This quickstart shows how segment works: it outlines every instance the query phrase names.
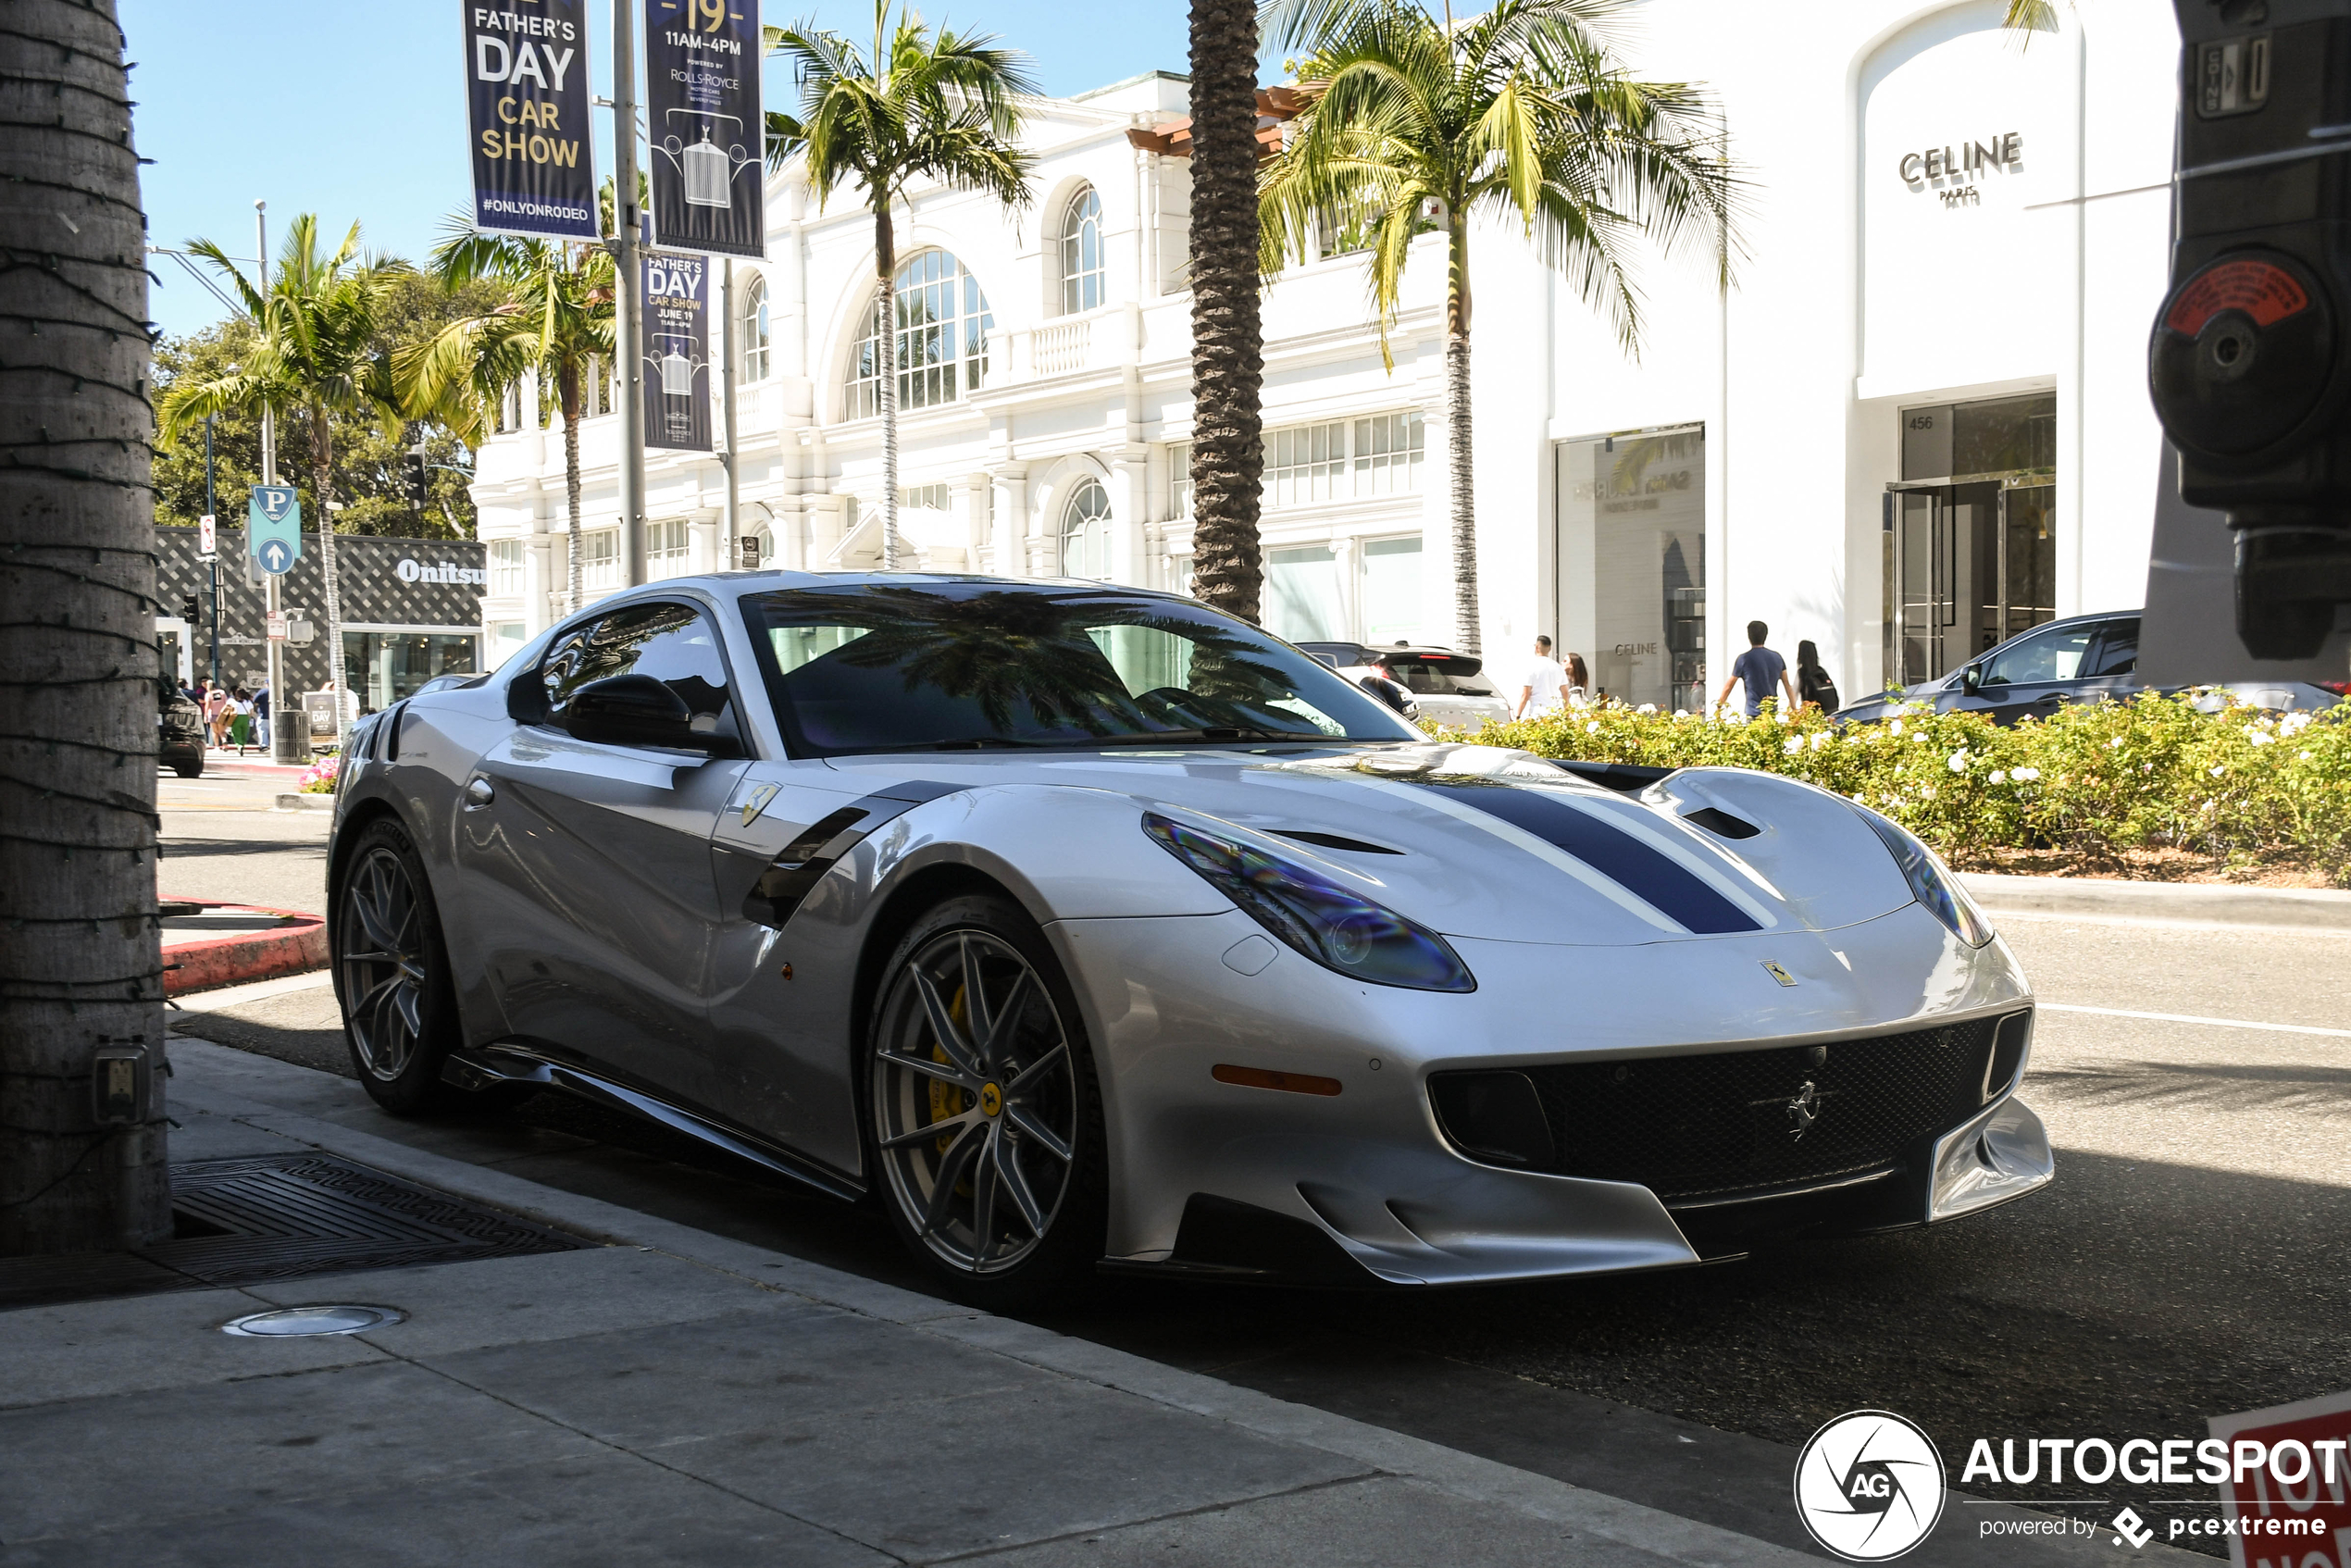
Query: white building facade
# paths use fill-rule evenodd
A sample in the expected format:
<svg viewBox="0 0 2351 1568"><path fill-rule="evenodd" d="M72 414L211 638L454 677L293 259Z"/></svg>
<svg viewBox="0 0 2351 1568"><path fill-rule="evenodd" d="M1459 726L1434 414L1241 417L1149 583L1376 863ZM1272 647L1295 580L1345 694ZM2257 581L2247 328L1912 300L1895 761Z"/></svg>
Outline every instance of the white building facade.
<svg viewBox="0 0 2351 1568"><path fill-rule="evenodd" d="M2028 44L1998 30L1999 0L1938 6L1854 0L1805 12L1732 0L1650 0L1623 51L1643 76L1705 82L1721 101L1748 185L1735 285L1721 292L1705 262L1644 259L1638 360L1507 222L1474 231L1474 439L1484 650L1508 669L1538 631L1589 659L1595 684L1629 701L1698 706L1760 618L1784 653L1809 639L1848 696L1936 673L2038 619L2141 603L2162 447L2145 389L2144 341L2165 286L2176 35L2167 0L2084 0ZM1163 73L1035 106L1036 206L1009 215L985 197L920 187L897 213L902 528L915 566L1184 588L1191 552L1188 161L1137 143L1188 111L1184 81ZM1440 236L1417 241L1385 363L1359 255L1334 254L1287 270L1264 295L1265 623L1289 639L1451 642ZM824 571L877 567L881 492L871 216L846 192L821 211L794 168L770 178L765 260L734 263L735 311L724 336L738 379L740 530L764 565ZM490 563L483 627L493 661L564 613L567 566L561 434L527 385L479 456L475 492ZM722 530L723 467L712 454L647 454L647 563L655 577L741 562ZM614 416L584 425L584 573L591 596L620 586Z"/></svg>

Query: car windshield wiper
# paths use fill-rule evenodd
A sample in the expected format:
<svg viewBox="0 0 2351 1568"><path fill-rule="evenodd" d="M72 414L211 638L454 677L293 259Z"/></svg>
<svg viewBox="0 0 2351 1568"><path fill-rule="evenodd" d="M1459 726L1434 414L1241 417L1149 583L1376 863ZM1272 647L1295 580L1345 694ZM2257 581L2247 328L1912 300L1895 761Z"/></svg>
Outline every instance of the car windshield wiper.
<svg viewBox="0 0 2351 1568"><path fill-rule="evenodd" d="M1338 741L1345 738L1325 735L1319 731L1292 731L1249 726L1210 727L1130 734L1101 738L1101 744L1146 744L1165 742L1263 740L1312 742Z"/></svg>
<svg viewBox="0 0 2351 1568"><path fill-rule="evenodd" d="M1057 743L991 735L918 741L859 749L865 753L879 753L922 751L958 750L977 750L992 747L1025 748L1051 747Z"/></svg>

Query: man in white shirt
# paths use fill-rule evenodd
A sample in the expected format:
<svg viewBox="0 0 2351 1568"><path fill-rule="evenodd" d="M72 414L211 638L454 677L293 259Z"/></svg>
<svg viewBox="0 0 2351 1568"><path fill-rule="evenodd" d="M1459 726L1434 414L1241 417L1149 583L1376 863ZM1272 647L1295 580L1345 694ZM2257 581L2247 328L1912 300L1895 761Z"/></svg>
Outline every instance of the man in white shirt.
<svg viewBox="0 0 2351 1568"><path fill-rule="evenodd" d="M1536 657L1530 667L1513 715L1514 718L1533 717L1558 711L1564 706L1566 683L1565 671L1551 655L1552 641L1548 635L1538 635L1536 640Z"/></svg>

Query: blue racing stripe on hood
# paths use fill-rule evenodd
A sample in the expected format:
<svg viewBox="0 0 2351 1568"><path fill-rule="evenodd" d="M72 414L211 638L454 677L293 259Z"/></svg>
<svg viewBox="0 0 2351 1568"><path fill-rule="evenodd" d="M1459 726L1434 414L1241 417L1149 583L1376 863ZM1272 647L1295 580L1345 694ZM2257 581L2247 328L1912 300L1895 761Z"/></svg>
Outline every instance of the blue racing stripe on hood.
<svg viewBox="0 0 2351 1568"><path fill-rule="evenodd" d="M1690 870L1649 845L1544 790L1495 783L1440 783L1414 781L1414 787L1434 790L1509 823L1561 849L1611 879L1694 933L1723 934L1753 931L1762 927L1754 918Z"/></svg>

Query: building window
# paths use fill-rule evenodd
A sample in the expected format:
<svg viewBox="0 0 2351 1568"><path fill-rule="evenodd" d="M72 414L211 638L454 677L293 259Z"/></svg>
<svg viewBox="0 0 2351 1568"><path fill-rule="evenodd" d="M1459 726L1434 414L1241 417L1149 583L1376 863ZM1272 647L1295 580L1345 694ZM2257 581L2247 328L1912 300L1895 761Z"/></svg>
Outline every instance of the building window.
<svg viewBox="0 0 2351 1568"><path fill-rule="evenodd" d="M901 488L900 505L902 510L933 510L944 512L951 509L951 486L944 483Z"/></svg>
<svg viewBox="0 0 2351 1568"><path fill-rule="evenodd" d="M1362 640L1371 643L1412 643L1421 638L1423 538L1415 535L1367 541L1362 547L1361 606Z"/></svg>
<svg viewBox="0 0 2351 1568"><path fill-rule="evenodd" d="M591 591L622 587L618 549L618 530L614 528L582 532L579 541L582 589Z"/></svg>
<svg viewBox="0 0 2351 1568"><path fill-rule="evenodd" d="M1101 205L1097 192L1089 185L1080 191L1065 208L1060 242L1063 314L1075 314L1093 309L1105 302L1105 274L1101 239Z"/></svg>
<svg viewBox="0 0 2351 1568"><path fill-rule="evenodd" d="M1404 493L1418 490L1425 451L1425 421L1419 413L1409 411L1277 429L1267 433L1263 496L1266 506L1277 507Z"/></svg>
<svg viewBox="0 0 2351 1568"><path fill-rule="evenodd" d="M1344 640L1347 636L1336 554L1326 544L1265 551L1265 628L1290 641Z"/></svg>
<svg viewBox="0 0 2351 1568"><path fill-rule="evenodd" d="M763 279L753 277L744 291L736 326L741 348L738 368L741 380L747 383L764 380L769 375L771 341L767 292Z"/></svg>
<svg viewBox="0 0 2351 1568"><path fill-rule="evenodd" d="M488 666L493 670L502 667L506 659L520 649L528 640L527 623L517 621L494 623L489 628Z"/></svg>
<svg viewBox="0 0 2351 1568"><path fill-rule="evenodd" d="M1192 443L1185 441L1169 446L1171 516L1177 519L1190 519L1193 516L1193 485L1190 468Z"/></svg>
<svg viewBox="0 0 2351 1568"><path fill-rule="evenodd" d="M951 404L980 386L988 369L988 338L993 317L976 280L952 254L935 249L916 255L896 273L896 396L901 411ZM879 414L879 300L867 315L849 366L846 417L855 419Z"/></svg>
<svg viewBox="0 0 2351 1568"><path fill-rule="evenodd" d="M489 542L489 593L494 596L517 595L523 591L523 541L519 540L499 540Z"/></svg>
<svg viewBox="0 0 2351 1568"><path fill-rule="evenodd" d="M647 579L652 580L684 575L689 571L689 523L681 518L652 520L646 527Z"/></svg>
<svg viewBox="0 0 2351 1568"><path fill-rule="evenodd" d="M1595 690L1631 704L1653 703L1666 710L1703 711L1706 700L1705 454L1702 426L1562 443L1557 451L1559 655L1584 653Z"/></svg>
<svg viewBox="0 0 2351 1568"><path fill-rule="evenodd" d="M1062 570L1064 576L1108 580L1111 572L1110 556L1111 505L1104 486L1090 477L1084 479L1073 492L1064 510L1062 535Z"/></svg>

